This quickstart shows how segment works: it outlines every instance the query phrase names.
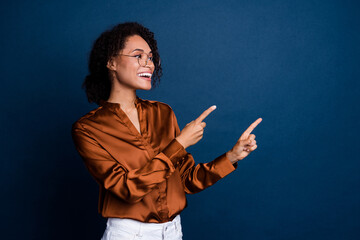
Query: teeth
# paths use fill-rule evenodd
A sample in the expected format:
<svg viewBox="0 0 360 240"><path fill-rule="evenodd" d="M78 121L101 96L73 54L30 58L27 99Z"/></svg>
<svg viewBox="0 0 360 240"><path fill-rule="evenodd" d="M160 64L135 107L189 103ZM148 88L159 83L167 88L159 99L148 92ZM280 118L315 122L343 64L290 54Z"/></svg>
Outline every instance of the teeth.
<svg viewBox="0 0 360 240"><path fill-rule="evenodd" d="M141 77L146 77L151 78L151 74L149 73L141 73L137 75Z"/></svg>

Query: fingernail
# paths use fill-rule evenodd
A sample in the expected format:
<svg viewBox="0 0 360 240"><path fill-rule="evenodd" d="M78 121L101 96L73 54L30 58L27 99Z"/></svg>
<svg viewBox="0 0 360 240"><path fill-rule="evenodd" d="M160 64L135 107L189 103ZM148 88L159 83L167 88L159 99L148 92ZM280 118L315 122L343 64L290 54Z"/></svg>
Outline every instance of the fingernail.
<svg viewBox="0 0 360 240"><path fill-rule="evenodd" d="M212 108L215 109L216 109L216 105L213 105Z"/></svg>

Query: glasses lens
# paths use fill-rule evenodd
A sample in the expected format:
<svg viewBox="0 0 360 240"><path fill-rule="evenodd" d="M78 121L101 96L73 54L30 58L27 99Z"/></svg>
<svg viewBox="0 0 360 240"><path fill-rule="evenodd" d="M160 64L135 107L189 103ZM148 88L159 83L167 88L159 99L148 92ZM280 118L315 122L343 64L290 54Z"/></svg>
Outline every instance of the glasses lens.
<svg viewBox="0 0 360 240"><path fill-rule="evenodd" d="M142 53L141 56L140 60L139 58L140 64L141 66L145 66L146 64L147 59L147 55L144 53Z"/></svg>
<svg viewBox="0 0 360 240"><path fill-rule="evenodd" d="M152 61L152 57L149 57L146 53L142 53L140 58L138 60L140 65L142 66L146 66L146 64L150 64L154 63Z"/></svg>

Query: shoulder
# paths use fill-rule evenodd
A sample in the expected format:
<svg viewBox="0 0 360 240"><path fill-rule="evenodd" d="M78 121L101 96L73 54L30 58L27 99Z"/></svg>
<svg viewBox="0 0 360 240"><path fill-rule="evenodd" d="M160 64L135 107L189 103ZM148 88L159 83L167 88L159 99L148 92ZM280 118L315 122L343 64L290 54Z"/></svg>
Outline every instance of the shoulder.
<svg viewBox="0 0 360 240"><path fill-rule="evenodd" d="M72 124L72 130L74 131L75 129L84 130L86 129L86 125L87 125L92 122L95 122L100 119L106 114L102 106L100 106L95 109L87 113L82 116L76 121Z"/></svg>
<svg viewBox="0 0 360 240"><path fill-rule="evenodd" d="M153 110L158 111L163 114L174 114L174 112L172 108L171 108L169 104L160 101L152 100L147 100L141 99L143 106Z"/></svg>

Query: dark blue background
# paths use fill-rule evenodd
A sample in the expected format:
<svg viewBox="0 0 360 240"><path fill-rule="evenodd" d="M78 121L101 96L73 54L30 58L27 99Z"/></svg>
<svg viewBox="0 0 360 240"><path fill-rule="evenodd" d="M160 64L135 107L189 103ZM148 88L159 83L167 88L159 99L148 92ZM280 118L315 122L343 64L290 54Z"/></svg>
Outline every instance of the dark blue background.
<svg viewBox="0 0 360 240"><path fill-rule="evenodd" d="M161 84L156 90L137 92L140 97L168 103L175 111L181 128L214 103L219 107L208 117L204 138L197 144L187 149L198 163L210 161L231 148L243 131L260 116L264 121L254 130L259 148L240 163L237 170L205 191L188 197L189 206L182 212L184 239L357 239L360 235L360 174L359 151L360 5L358 1L331 0L319 1L178 1L9 1L1 6L1 103L1 239L100 239L105 227L105 220L97 212L98 186L87 171L73 145L70 133L71 123L97 106L88 104L81 85L87 72L87 58L94 40L105 30L118 23L126 21L139 21L155 33L162 59L164 73Z"/></svg>

